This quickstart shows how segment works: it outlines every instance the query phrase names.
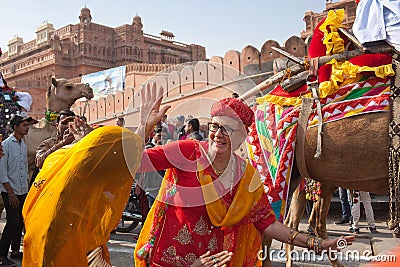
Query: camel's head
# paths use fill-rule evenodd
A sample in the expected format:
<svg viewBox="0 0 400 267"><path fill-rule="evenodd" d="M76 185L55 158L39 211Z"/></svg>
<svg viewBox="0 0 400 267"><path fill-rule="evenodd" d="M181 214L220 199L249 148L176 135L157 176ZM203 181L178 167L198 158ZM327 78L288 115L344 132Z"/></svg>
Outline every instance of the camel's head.
<svg viewBox="0 0 400 267"><path fill-rule="evenodd" d="M67 80L62 78L58 79L52 78L52 84L49 88L47 94L47 98L50 106L52 106L52 102L57 103L64 103L69 106L73 105L76 100L80 98L85 97L90 100L94 96L93 91L89 84L81 83L72 83ZM54 107L51 109L57 111L58 107ZM66 107L61 107L64 108Z"/></svg>

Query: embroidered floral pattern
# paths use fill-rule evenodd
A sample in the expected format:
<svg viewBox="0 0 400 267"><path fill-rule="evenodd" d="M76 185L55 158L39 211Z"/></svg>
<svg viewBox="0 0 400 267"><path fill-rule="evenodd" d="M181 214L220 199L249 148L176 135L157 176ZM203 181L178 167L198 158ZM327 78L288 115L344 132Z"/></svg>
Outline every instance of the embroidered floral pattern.
<svg viewBox="0 0 400 267"><path fill-rule="evenodd" d="M211 252L217 250L217 238L215 234L214 235L214 236L210 239L208 244L208 248Z"/></svg>
<svg viewBox="0 0 400 267"><path fill-rule="evenodd" d="M196 255L193 253L188 253L185 257L185 259L188 265L192 265L196 259Z"/></svg>
<svg viewBox="0 0 400 267"><path fill-rule="evenodd" d="M186 224L185 224L181 230L179 230L177 234L173 239L177 241L181 244L183 245L187 245L193 243L193 240L191 235Z"/></svg>
<svg viewBox="0 0 400 267"><path fill-rule="evenodd" d="M162 253L163 255L161 259L163 262L177 266L189 266L193 264L196 259L196 255L193 253L189 253L184 256L180 256L176 254L176 249L174 246L170 246Z"/></svg>
<svg viewBox="0 0 400 267"><path fill-rule="evenodd" d="M171 246L162 252L162 256L163 255L161 259L162 261L167 263L176 265L176 258L177 260L176 252L176 248L173 246Z"/></svg>
<svg viewBox="0 0 400 267"><path fill-rule="evenodd" d="M208 226L206 222L203 217L204 216L200 216L200 218L196 223L194 229L193 229L196 234L200 235L204 235L208 233Z"/></svg>

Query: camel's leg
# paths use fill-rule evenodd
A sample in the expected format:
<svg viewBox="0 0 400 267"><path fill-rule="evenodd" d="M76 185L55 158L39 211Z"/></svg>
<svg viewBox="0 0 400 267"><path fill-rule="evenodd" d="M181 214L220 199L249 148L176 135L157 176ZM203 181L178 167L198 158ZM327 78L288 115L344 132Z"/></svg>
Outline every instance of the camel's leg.
<svg viewBox="0 0 400 267"><path fill-rule="evenodd" d="M326 223L331 201L332 194L336 187L332 187L321 183L321 188L322 194L314 204L313 209L311 215L309 219L309 223L312 227L317 236L324 239L328 238L326 226ZM333 261L331 259L331 265L337 267L344 266L337 259Z"/></svg>
<svg viewBox="0 0 400 267"><path fill-rule="evenodd" d="M287 216L285 220L285 225L286 225L291 228L298 230L298 228L300 221L303 216L306 205L305 191L303 190L300 191L298 186L297 189L294 191ZM292 266L291 251L294 248L285 242L285 248L287 257L286 266Z"/></svg>
<svg viewBox="0 0 400 267"><path fill-rule="evenodd" d="M264 255L265 260L263 260L262 265L262 267L271 267L273 266L270 257L269 259L270 254L270 250L272 242L273 239L271 237L264 235L264 237L262 243L263 247L263 252L265 256Z"/></svg>
<svg viewBox="0 0 400 267"><path fill-rule="evenodd" d="M321 183L321 188L322 194L314 204L313 209L309 221L310 224L313 228L318 237L325 238L329 237L327 236L326 223L328 214L330 206L331 200L332 195L335 188Z"/></svg>

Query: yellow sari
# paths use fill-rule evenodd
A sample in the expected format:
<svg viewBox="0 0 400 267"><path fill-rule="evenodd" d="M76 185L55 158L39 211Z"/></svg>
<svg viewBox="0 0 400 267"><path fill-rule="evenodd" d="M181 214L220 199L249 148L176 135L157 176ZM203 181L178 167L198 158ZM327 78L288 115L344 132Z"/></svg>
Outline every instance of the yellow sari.
<svg viewBox="0 0 400 267"><path fill-rule="evenodd" d="M93 131L80 141L71 147L60 149L50 155L46 160L32 187L29 192L23 209L26 231L24 238L24 249L23 266L88 266L87 253L103 245L103 256L109 263L109 255L106 245L110 233L118 223L129 194L134 175L140 162L142 154L142 139L125 128L114 126L104 126Z"/></svg>

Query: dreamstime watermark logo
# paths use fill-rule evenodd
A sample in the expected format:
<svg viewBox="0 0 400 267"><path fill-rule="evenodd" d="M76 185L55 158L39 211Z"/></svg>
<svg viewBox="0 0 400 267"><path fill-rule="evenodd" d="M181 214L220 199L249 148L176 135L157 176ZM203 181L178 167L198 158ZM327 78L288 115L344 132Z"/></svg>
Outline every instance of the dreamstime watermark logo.
<svg viewBox="0 0 400 267"><path fill-rule="evenodd" d="M340 249L338 250L342 249L347 248L348 245L346 240L343 238L339 238L337 241L337 249Z"/></svg>
<svg viewBox="0 0 400 267"><path fill-rule="evenodd" d="M386 255L375 255L374 257L372 250L365 250L361 252L357 250L352 250L340 251L346 249L348 245L346 240L344 238L340 238L337 242L337 249L333 249L323 250L320 254L316 254L314 251L310 250L291 250L289 255L289 259L296 262L313 262L326 260L337 261L335 260L350 262L358 262L362 261L369 262L396 262L396 256L388 254ZM270 249L268 257L272 260L282 261L286 261L288 259L286 250L280 250ZM267 256L263 251L268 251L266 246L263 250L259 250L257 255L259 260L266 260Z"/></svg>

